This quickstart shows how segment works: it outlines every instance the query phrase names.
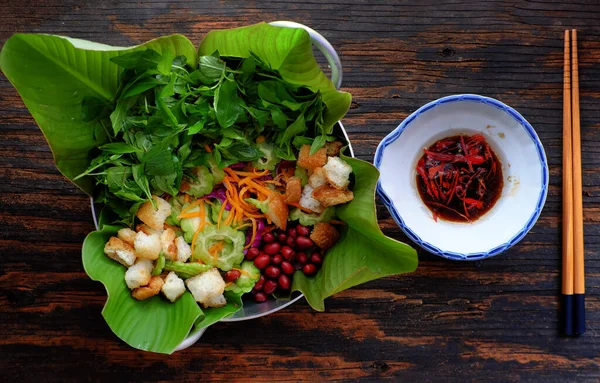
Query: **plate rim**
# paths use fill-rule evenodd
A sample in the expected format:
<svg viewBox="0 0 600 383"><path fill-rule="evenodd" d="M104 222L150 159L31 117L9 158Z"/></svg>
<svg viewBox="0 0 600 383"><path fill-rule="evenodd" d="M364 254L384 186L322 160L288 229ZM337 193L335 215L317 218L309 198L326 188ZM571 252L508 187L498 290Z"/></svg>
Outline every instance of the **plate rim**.
<svg viewBox="0 0 600 383"><path fill-rule="evenodd" d="M495 256L507 250L523 239L528 232L532 229L542 212L547 196L549 181L549 173L547 159L544 148L537 134L531 124L516 110L500 101L493 98L474 94L457 94L443 97L425 104L412 113L406 118L378 144L374 158L374 165L379 171L383 158L383 153L388 146L397 140L410 124L420 115L440 105L457 102L470 102L481 103L493 106L507 113L523 127L535 145L537 154L541 164L541 170L542 184L535 209L523 228L518 231L510 240L485 252L463 253L447 251L423 240L407 226L381 184L381 176L378 180L376 190L378 195L396 223L411 240L425 250L429 252L447 259L461 261L477 261Z"/></svg>

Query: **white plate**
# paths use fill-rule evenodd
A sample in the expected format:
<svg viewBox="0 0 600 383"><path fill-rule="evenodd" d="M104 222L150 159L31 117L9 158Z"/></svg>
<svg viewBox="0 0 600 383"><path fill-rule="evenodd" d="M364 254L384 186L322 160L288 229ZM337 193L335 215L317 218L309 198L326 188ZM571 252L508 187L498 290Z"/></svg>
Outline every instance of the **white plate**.
<svg viewBox="0 0 600 383"><path fill-rule="evenodd" d="M516 244L532 228L540 214L546 199L548 184L548 167L543 147L533 128L518 112L497 100L477 95L455 95L442 98L423 106L406 119L379 144L375 157L375 165L381 173L377 191L397 223L409 237L427 251L454 260L477 260L496 255ZM434 221L432 214L422 201L416 188L416 164L424 149L442 138L454 135L482 133L501 161L504 184L500 198L490 211L472 223L457 223L440 220Z"/></svg>

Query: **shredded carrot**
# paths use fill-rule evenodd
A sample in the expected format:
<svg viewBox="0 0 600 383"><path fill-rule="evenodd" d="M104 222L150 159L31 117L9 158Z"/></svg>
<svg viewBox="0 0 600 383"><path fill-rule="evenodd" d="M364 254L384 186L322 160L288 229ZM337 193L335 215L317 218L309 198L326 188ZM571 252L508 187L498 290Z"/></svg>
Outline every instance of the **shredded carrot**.
<svg viewBox="0 0 600 383"><path fill-rule="evenodd" d="M199 217L194 217L200 219L200 223L198 228L193 235L191 247L193 253L195 248L195 244L198 234L203 230L207 223L206 218L205 206L203 202L202 204L198 205L200 206Z"/></svg>
<svg viewBox="0 0 600 383"><path fill-rule="evenodd" d="M191 203L183 209L182 210L180 214L180 216L183 214L187 213L188 211L192 209L196 206L203 204L204 200L202 199L198 199Z"/></svg>
<svg viewBox="0 0 600 383"><path fill-rule="evenodd" d="M265 169L263 172L259 173L255 172L257 171L249 172L241 171L231 170L234 174L242 176L245 176L253 178L257 178L262 177L268 174L269 170Z"/></svg>
<svg viewBox="0 0 600 383"><path fill-rule="evenodd" d="M256 220L251 218L252 226L252 236L248 244L248 245L245 246L244 249L250 248L254 242L256 237L257 231L257 227Z"/></svg>
<svg viewBox="0 0 600 383"><path fill-rule="evenodd" d="M311 210L304 207L297 202L292 202L294 203L288 203L288 205L296 207L305 212L312 214L317 214L317 213Z"/></svg>
<svg viewBox="0 0 600 383"><path fill-rule="evenodd" d="M232 169L228 168L225 168L223 169L232 180L236 182L239 182L240 180L237 174L234 173ZM227 185L229 183L229 179L228 181L226 177L223 181L223 183Z"/></svg>
<svg viewBox="0 0 600 383"><path fill-rule="evenodd" d="M219 211L219 213L217 221L217 225L220 229L221 220L222 220L223 213L225 210L226 203L224 202L223 202Z"/></svg>
<svg viewBox="0 0 600 383"><path fill-rule="evenodd" d="M190 199L190 195L186 194L184 196L184 201L185 203L189 203Z"/></svg>
<svg viewBox="0 0 600 383"><path fill-rule="evenodd" d="M265 187L260 185L249 178L243 178L245 179L241 180L239 184L240 186L247 185L256 191L266 196L269 196L273 191Z"/></svg>
<svg viewBox="0 0 600 383"><path fill-rule="evenodd" d="M227 282L225 285L226 288L233 284L233 282Z"/></svg>
<svg viewBox="0 0 600 383"><path fill-rule="evenodd" d="M265 137L262 135L261 135L257 137L256 142L258 144L259 144L265 141Z"/></svg>
<svg viewBox="0 0 600 383"><path fill-rule="evenodd" d="M253 279L259 278L261 276L259 275L253 275L249 272L245 270L237 268L232 268L232 270L235 270L240 272L240 274L249 276L250 277Z"/></svg>
<svg viewBox="0 0 600 383"><path fill-rule="evenodd" d="M224 249L224 242L222 241L218 241L208 249L209 254L212 256L215 264L217 263L219 255L218 253Z"/></svg>
<svg viewBox="0 0 600 383"><path fill-rule="evenodd" d="M212 153L212 150L208 144L204 144L204 146L205 150L209 153Z"/></svg>

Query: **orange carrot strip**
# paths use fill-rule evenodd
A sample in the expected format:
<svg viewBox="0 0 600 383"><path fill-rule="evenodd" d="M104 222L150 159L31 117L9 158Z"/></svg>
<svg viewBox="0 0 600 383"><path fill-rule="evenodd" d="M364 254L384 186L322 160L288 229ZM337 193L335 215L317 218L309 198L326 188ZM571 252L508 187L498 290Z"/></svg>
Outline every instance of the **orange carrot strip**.
<svg viewBox="0 0 600 383"><path fill-rule="evenodd" d="M212 153L212 150L208 144L204 144L204 146L205 150L209 153Z"/></svg>
<svg viewBox="0 0 600 383"><path fill-rule="evenodd" d="M251 219L252 225L252 236L248 244L248 245L245 246L244 249L250 248L254 242L255 238L256 238L257 226L256 221L255 219Z"/></svg>

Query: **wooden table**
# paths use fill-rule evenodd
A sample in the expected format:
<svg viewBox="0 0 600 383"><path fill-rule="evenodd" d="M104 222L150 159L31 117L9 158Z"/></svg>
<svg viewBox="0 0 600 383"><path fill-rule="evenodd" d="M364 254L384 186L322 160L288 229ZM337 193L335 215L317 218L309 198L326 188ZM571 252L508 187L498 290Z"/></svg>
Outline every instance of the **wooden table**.
<svg viewBox="0 0 600 383"><path fill-rule="evenodd" d="M433 381L459 380L556 382L600 379L600 285L600 172L600 124L600 6L592 0L577 3L530 1L330 1L327 6L315 1L140 1L4 0L0 6L0 42L19 31L68 35L114 45L133 45L164 34L181 33L198 42L207 31L281 19L302 22L323 33L339 52L344 65L343 88L353 94L354 102L344 121L358 157L371 161L378 142L421 104L448 94L475 93L497 98L516 108L532 123L545 146L551 173L548 200L538 223L523 241L505 254L488 260L468 263L451 262L420 251L420 266L415 273L365 284L326 300L326 313L314 313L305 302L257 320L212 326L195 346L169 357L132 350L111 333L100 313L106 295L102 285L87 278L79 258L82 241L93 226L87 197L63 178L55 168L45 140L14 89L3 76L0 80L0 249L0 375L3 381L90 380L137 381L222 379L243 381L316 380L323 379ZM578 340L559 337L562 65L562 32L571 26L579 30L584 197L585 212L588 332ZM379 206L380 223L388 235L407 241L384 208Z"/></svg>

